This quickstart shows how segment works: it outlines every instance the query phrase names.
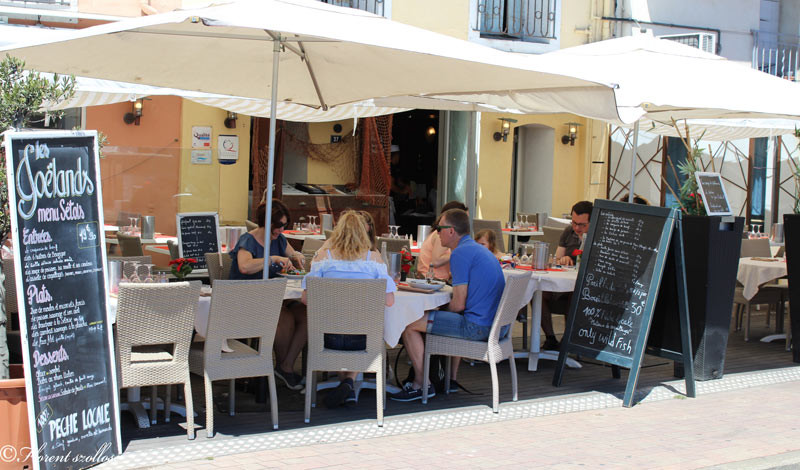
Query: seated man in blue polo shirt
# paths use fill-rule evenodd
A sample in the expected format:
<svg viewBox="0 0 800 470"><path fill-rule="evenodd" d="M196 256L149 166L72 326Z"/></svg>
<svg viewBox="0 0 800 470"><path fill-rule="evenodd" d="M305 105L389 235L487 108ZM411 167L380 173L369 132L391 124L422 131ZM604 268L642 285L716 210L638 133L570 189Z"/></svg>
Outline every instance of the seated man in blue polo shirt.
<svg viewBox="0 0 800 470"><path fill-rule="evenodd" d="M422 332L486 342L505 286L505 282L501 267L494 255L483 246L474 241L470 235L470 222L468 213L459 209L452 209L443 213L437 228L442 245L451 249L450 266L453 283L453 294L450 303L441 310L428 312L423 317L406 327L402 337L415 372L413 383L407 383L400 392L389 397L398 401L412 401L422 398L424 343ZM460 358L451 357L451 391L458 388L455 382ZM436 395L432 384L428 392L429 397ZM507 334L507 328L501 335Z"/></svg>

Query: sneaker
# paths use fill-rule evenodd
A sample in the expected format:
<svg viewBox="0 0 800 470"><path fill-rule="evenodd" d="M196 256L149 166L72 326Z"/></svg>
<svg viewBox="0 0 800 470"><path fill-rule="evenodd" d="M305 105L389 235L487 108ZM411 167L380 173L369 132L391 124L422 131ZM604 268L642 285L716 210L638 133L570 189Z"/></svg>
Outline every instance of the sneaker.
<svg viewBox="0 0 800 470"><path fill-rule="evenodd" d="M345 403L357 403L357 399L356 394L354 389L351 389L345 400Z"/></svg>
<svg viewBox="0 0 800 470"><path fill-rule="evenodd" d="M390 399L397 401L404 402L408 402L422 399L423 394L421 389L415 389L411 383L407 383L400 392L390 395ZM428 398L434 397L436 394L433 384L429 384Z"/></svg>
<svg viewBox="0 0 800 470"><path fill-rule="evenodd" d="M451 379L449 388L448 393L450 393L450 394L459 392L460 387L458 383L455 379Z"/></svg>
<svg viewBox="0 0 800 470"><path fill-rule="evenodd" d="M324 399L324 403L327 408L336 408L344 404L347 398L353 391L353 387L349 382L343 381L335 388L330 390Z"/></svg>
<svg viewBox="0 0 800 470"><path fill-rule="evenodd" d="M274 369L275 376L283 381L287 387L292 390L301 390L303 386L300 381L301 381L301 377L293 372L282 371L279 366Z"/></svg>
<svg viewBox="0 0 800 470"><path fill-rule="evenodd" d="M554 337L547 337L545 343L541 346L541 350L546 350L555 351L559 350L560 346L559 341Z"/></svg>

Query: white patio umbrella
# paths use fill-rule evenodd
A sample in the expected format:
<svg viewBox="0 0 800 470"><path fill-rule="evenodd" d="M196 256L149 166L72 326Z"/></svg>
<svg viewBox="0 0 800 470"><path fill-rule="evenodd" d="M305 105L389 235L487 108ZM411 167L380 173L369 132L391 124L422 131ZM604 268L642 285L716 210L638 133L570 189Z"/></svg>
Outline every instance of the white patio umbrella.
<svg viewBox="0 0 800 470"><path fill-rule="evenodd" d="M520 54L520 67L530 60L536 60L537 64L544 62L559 70L584 79L617 84L614 91L618 108L618 117L609 119L592 114L592 110L586 108L577 114L619 125L634 125L630 194L633 198L633 181L639 121L644 118L668 126L672 119L702 118L706 119L733 118L748 119L771 118L797 118L800 114L800 85L772 76L749 67L677 42L659 39L644 35L638 35L607 40L557 51L533 58ZM539 96L522 91L507 93L459 94L442 95L443 98L471 101L518 109L524 112L537 111Z"/></svg>
<svg viewBox="0 0 800 470"><path fill-rule="evenodd" d="M556 91L574 101L583 101L594 113L613 119L616 114L613 92L605 86L586 80L560 75L556 69L539 67L533 61L521 68L517 56L399 23L358 10L333 6L310 0L244 0L196 10L178 11L79 30L65 40L0 50L23 59L31 69L189 90L255 98L270 98L271 115L275 116L278 102L284 101L322 108L380 97L491 90L526 90L534 96L538 90L545 92L542 104ZM270 124L268 182L273 180L275 119ZM272 184L268 184L266 226L271 227ZM545 110L559 110L560 102L554 99ZM266 237L265 275L268 267L269 241Z"/></svg>

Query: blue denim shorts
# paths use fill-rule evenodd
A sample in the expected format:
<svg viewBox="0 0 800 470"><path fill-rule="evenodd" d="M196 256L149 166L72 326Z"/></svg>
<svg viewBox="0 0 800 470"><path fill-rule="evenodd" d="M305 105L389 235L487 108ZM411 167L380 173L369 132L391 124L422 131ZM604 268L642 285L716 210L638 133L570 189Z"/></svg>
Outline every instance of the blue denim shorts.
<svg viewBox="0 0 800 470"><path fill-rule="evenodd" d="M429 311L428 318L427 332L438 335L458 338L476 341L487 341L491 329L491 325L485 326L478 325L467 320L463 314L446 311ZM500 338L504 338L508 335L509 326L504 326L500 332Z"/></svg>
<svg viewBox="0 0 800 470"><path fill-rule="evenodd" d="M328 349L344 351L355 351L366 350L366 335L334 334L325 333L323 338L324 344L324 348Z"/></svg>

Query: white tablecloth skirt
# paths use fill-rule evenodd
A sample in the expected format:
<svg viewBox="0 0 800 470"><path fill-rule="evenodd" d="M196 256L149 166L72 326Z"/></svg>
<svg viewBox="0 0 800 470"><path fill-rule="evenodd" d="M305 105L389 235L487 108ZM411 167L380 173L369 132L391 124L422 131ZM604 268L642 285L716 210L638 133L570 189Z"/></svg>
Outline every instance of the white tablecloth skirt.
<svg viewBox="0 0 800 470"><path fill-rule="evenodd" d="M783 260L773 261L756 261L750 258L741 258L739 264L737 275L737 279L743 286L743 296L749 300L753 298L758 291L760 285L767 282L783 277L787 275L787 265Z"/></svg>

